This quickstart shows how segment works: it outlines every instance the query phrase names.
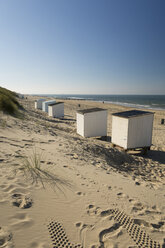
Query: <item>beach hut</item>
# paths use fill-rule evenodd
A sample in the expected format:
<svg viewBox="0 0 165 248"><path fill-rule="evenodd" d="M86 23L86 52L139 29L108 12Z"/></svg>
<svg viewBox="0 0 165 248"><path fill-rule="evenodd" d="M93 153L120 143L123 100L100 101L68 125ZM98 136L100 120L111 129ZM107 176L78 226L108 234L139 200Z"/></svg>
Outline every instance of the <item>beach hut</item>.
<svg viewBox="0 0 165 248"><path fill-rule="evenodd" d="M149 149L152 143L152 136L153 122L154 114L155 113L151 112L136 110L130 110L132 111L128 111L116 113L112 114L112 143L121 147L122 147L127 150L128 149L143 148L147 148Z"/></svg>
<svg viewBox="0 0 165 248"><path fill-rule="evenodd" d="M39 99L35 101L35 109L41 109L42 111L42 103L46 100L44 99Z"/></svg>
<svg viewBox="0 0 165 248"><path fill-rule="evenodd" d="M24 99L24 95L22 94L18 94L18 96L20 99Z"/></svg>
<svg viewBox="0 0 165 248"><path fill-rule="evenodd" d="M42 110L48 113L48 107L51 103L52 104L57 102L54 100L50 100L48 101L44 101L42 104Z"/></svg>
<svg viewBox="0 0 165 248"><path fill-rule="evenodd" d="M96 108L90 108L92 109L78 110L76 115L77 123L77 133L84 137L89 137L106 136L107 134L107 111L106 109Z"/></svg>
<svg viewBox="0 0 165 248"><path fill-rule="evenodd" d="M64 116L64 103L62 102L56 102L58 103L53 103L48 106L48 114L49 116L59 118Z"/></svg>

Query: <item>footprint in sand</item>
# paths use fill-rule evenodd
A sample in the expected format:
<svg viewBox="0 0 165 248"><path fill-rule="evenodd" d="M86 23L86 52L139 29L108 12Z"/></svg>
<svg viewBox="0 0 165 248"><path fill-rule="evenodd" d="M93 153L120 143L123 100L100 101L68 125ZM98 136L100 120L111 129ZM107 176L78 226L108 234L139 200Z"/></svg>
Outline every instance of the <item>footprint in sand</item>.
<svg viewBox="0 0 165 248"><path fill-rule="evenodd" d="M160 209L155 205L151 207L147 206L148 205L143 205L141 202L135 201L132 199L128 200L133 204L131 211L133 213L137 213L135 214L141 216L146 215L148 215L153 214L151 215L155 217L160 215L161 213Z"/></svg>
<svg viewBox="0 0 165 248"><path fill-rule="evenodd" d="M14 246L13 247L12 237L12 233L5 227L1 228L3 227L0 227L0 247L1 247L13 248Z"/></svg>
<svg viewBox="0 0 165 248"><path fill-rule="evenodd" d="M68 168L68 166L66 165L62 166L65 168Z"/></svg>
<svg viewBox="0 0 165 248"><path fill-rule="evenodd" d="M86 194L82 192L76 192L76 194L80 196L84 196Z"/></svg>
<svg viewBox="0 0 165 248"><path fill-rule="evenodd" d="M13 205L18 207L22 209L30 208L31 207L33 202L30 196L29 195L25 195L17 193L16 193L12 195L12 203Z"/></svg>
<svg viewBox="0 0 165 248"><path fill-rule="evenodd" d="M145 206L140 202L132 201L133 205L132 209L131 210L132 213L143 212L141 211L145 210Z"/></svg>
<svg viewBox="0 0 165 248"><path fill-rule="evenodd" d="M82 223L80 222L78 222L76 223L75 224L76 227L81 227L82 225Z"/></svg>
<svg viewBox="0 0 165 248"><path fill-rule="evenodd" d="M132 239L138 246L139 247L144 248L159 248L161 247L159 243L155 241L152 240L149 236L144 230L140 228L139 224L143 224L147 225L147 222L140 220L135 219L135 220L126 215L125 213L120 211L117 209L108 209L110 210L102 211L100 215L101 216L107 216L108 214L112 216L116 222L115 226L109 228L109 229L104 230L100 233L99 237L99 239L102 246L103 248L104 246L102 237L106 234L104 233L109 233L115 227L115 229L118 229L119 227L120 226L126 229L126 230Z"/></svg>
<svg viewBox="0 0 165 248"><path fill-rule="evenodd" d="M101 210L100 209L100 208L93 205L94 204L89 204L87 207L87 214L91 216L95 215L99 215Z"/></svg>
<svg viewBox="0 0 165 248"><path fill-rule="evenodd" d="M121 192L117 193L118 198L129 198L129 196Z"/></svg>
<svg viewBox="0 0 165 248"><path fill-rule="evenodd" d="M157 223L151 223L151 225L153 228L158 230L158 228L160 232L161 230L163 232L165 229L165 222L163 221L161 221Z"/></svg>
<svg viewBox="0 0 165 248"><path fill-rule="evenodd" d="M86 237L86 234L85 233L89 231L87 230L92 230L94 227L94 225L86 224L82 222L79 222L75 223L75 225L78 229L79 235L81 240L84 240L84 234ZM76 246L73 247L76 248Z"/></svg>
<svg viewBox="0 0 165 248"><path fill-rule="evenodd" d="M123 228L119 225L121 224L115 223L113 224L108 228L103 230L99 233L99 238L100 246L98 247L110 247L109 245L113 243L109 240L112 238L121 236L123 234L122 229ZM110 246L113 247L117 247L115 246Z"/></svg>

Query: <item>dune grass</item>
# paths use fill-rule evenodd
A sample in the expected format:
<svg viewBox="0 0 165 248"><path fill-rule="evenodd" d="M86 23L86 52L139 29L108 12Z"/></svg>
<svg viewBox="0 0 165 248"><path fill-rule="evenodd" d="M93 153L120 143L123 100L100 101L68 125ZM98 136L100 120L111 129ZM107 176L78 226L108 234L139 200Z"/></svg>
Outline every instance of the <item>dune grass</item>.
<svg viewBox="0 0 165 248"><path fill-rule="evenodd" d="M36 152L36 150L32 150L34 151L29 155L28 156L23 158L21 166L19 169L23 171L26 178L31 181L32 184L36 184L41 183L44 189L45 187L45 185L48 184L52 186L55 190L57 189L61 191L62 191L63 186L71 186L69 182L64 179L62 179L57 176L46 168L46 164L41 165L41 161L43 161L43 154L39 153Z"/></svg>
<svg viewBox="0 0 165 248"><path fill-rule="evenodd" d="M20 112L19 111L22 107L17 100L17 96L18 97L16 93L4 88L0 87L0 111L1 111L6 114L12 115L16 117L20 116Z"/></svg>

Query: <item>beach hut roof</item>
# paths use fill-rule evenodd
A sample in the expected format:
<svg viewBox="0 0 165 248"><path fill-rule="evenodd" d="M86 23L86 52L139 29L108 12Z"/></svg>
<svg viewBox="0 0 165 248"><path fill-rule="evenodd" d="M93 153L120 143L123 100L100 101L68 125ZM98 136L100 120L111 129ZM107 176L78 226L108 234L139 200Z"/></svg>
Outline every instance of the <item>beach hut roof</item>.
<svg viewBox="0 0 165 248"><path fill-rule="evenodd" d="M90 109L78 110L77 113L84 114L88 113L101 111L105 111L107 109L97 108L92 108Z"/></svg>
<svg viewBox="0 0 165 248"><path fill-rule="evenodd" d="M50 106L55 106L53 105L63 104L65 102L58 102L56 103L52 103L48 105Z"/></svg>
<svg viewBox="0 0 165 248"><path fill-rule="evenodd" d="M36 100L34 101L36 102L45 101L45 99L38 99Z"/></svg>
<svg viewBox="0 0 165 248"><path fill-rule="evenodd" d="M111 115L125 118L130 118L144 115L155 114L152 112L147 111L135 110L132 110L123 112L114 113Z"/></svg>
<svg viewBox="0 0 165 248"><path fill-rule="evenodd" d="M43 103L48 103L51 102L49 103L53 102L52 103L56 101L54 100L50 100L46 101Z"/></svg>

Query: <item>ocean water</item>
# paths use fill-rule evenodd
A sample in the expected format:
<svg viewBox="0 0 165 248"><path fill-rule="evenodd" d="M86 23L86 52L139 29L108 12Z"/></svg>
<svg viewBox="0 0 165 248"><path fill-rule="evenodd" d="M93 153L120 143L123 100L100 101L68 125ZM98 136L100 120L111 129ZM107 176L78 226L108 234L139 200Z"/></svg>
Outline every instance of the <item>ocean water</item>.
<svg viewBox="0 0 165 248"><path fill-rule="evenodd" d="M165 95L64 95L66 94L60 95L54 94L50 95L39 95L44 97L45 96L52 97L60 99L75 99L92 101L103 102L103 101L106 103L112 103L124 106L139 108L154 109L165 110Z"/></svg>

